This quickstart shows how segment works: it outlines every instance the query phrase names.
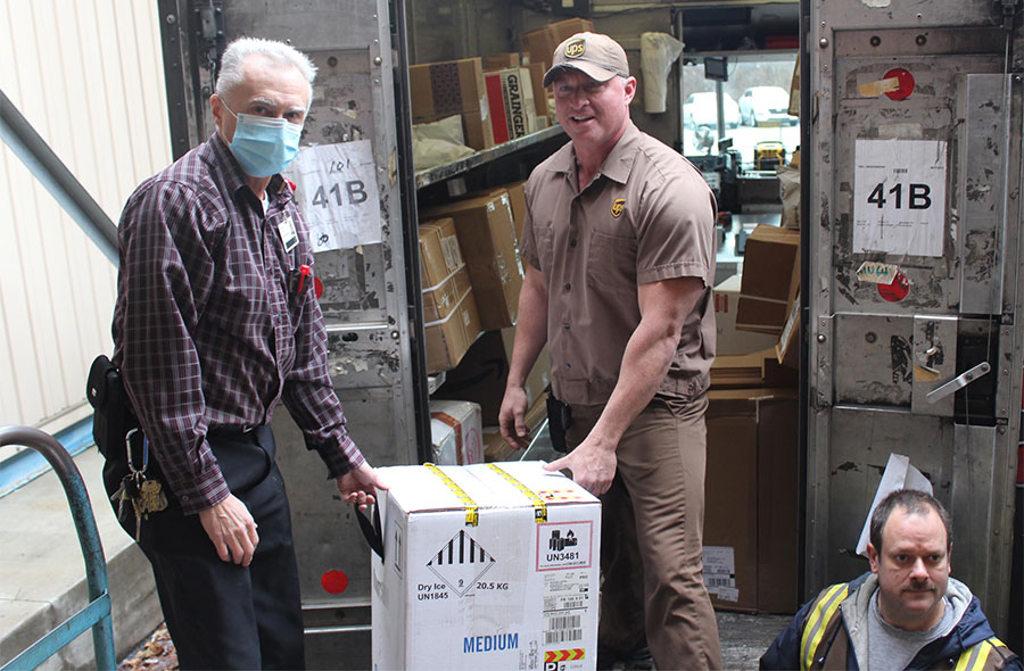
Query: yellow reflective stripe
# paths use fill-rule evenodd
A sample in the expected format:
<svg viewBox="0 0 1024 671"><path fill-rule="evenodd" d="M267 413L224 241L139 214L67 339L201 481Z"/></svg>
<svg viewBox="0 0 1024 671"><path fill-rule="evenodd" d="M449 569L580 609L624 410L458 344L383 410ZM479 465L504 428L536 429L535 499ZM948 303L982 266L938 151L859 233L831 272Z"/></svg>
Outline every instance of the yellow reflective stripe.
<svg viewBox="0 0 1024 671"><path fill-rule="evenodd" d="M828 588L812 610L805 624L801 642L802 660L802 669L809 669L814 660L814 653L822 638L827 624L841 602L847 588L848 583L841 583Z"/></svg>
<svg viewBox="0 0 1024 671"><path fill-rule="evenodd" d="M546 504L542 498L513 476L492 462L486 465L500 475L507 481L514 486L525 496L530 499L533 504L536 523L547 522L547 517Z"/></svg>
<svg viewBox="0 0 1024 671"><path fill-rule="evenodd" d="M995 646L1006 646L998 638L992 637L975 645L961 653L956 665L955 671L979 671L984 668L988 658Z"/></svg>
<svg viewBox="0 0 1024 671"><path fill-rule="evenodd" d="M474 500L456 483L439 468L434 463L425 463L424 466L444 482L444 483L455 496L464 504L466 513L466 525L477 526L479 520L478 511L478 507Z"/></svg>

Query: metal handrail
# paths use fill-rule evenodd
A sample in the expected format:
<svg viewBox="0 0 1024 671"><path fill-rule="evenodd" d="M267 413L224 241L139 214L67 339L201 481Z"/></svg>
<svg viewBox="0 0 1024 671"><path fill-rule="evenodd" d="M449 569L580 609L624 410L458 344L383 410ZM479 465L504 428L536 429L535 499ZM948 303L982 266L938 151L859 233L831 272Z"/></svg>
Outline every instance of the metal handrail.
<svg viewBox="0 0 1024 671"><path fill-rule="evenodd" d="M35 668L76 638L87 629L92 628L93 640L97 669L112 671L116 666L111 615L111 607L105 559L88 494L79 470L66 450L50 435L33 428L20 426L0 426L0 447L8 445L26 446L43 454L59 477L69 503L85 562L89 601L87 605L1 667L0 671L11 671Z"/></svg>

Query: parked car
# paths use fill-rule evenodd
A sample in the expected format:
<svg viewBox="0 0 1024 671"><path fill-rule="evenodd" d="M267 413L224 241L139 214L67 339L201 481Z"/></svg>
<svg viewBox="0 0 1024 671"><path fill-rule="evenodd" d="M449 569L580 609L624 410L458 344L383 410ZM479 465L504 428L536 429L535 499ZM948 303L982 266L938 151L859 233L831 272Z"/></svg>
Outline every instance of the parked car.
<svg viewBox="0 0 1024 671"><path fill-rule="evenodd" d="M705 127L717 129L717 109L716 92L712 91L691 93L686 100L683 107L684 121L684 127L690 129ZM726 127L730 129L735 128L739 125L740 117L739 110L736 102L729 94L723 93L724 120Z"/></svg>
<svg viewBox="0 0 1024 671"><path fill-rule="evenodd" d="M750 126L771 125L796 125L798 121L797 117L789 116L788 111L790 95L786 90L778 86L757 86L746 89L739 101L739 112L742 125Z"/></svg>

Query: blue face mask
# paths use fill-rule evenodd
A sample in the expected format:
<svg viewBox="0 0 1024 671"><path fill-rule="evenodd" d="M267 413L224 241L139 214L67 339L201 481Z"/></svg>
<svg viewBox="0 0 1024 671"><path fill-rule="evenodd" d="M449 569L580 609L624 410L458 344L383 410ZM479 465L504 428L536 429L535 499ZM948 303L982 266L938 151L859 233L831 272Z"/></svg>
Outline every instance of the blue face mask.
<svg viewBox="0 0 1024 671"><path fill-rule="evenodd" d="M302 126L291 123L282 118L270 118L247 114L235 114L228 109L231 114L236 117L237 122L230 148L244 171L249 175L255 177L268 177L282 172L298 153Z"/></svg>

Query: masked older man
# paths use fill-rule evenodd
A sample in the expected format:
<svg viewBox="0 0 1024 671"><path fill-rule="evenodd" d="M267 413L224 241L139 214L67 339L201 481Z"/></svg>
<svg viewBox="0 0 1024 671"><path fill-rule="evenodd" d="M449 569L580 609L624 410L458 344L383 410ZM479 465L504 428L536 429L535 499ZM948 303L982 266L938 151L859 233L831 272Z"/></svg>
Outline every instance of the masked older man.
<svg viewBox="0 0 1024 671"><path fill-rule="evenodd" d="M380 483L347 432L345 417L328 376L325 325L313 288L313 254L291 185L279 174L295 156L310 102L315 69L307 57L284 43L243 37L227 46L210 105L217 130L208 140L138 187L126 204L119 227L120 268L113 326L114 358L153 457L146 479L160 482L169 505L138 521L138 541L153 567L162 607L182 668L301 668L304 664L300 597L288 506L269 423L274 409L283 401L302 430L307 446L320 454L345 501L366 507Z"/></svg>

